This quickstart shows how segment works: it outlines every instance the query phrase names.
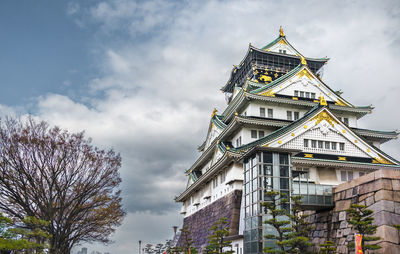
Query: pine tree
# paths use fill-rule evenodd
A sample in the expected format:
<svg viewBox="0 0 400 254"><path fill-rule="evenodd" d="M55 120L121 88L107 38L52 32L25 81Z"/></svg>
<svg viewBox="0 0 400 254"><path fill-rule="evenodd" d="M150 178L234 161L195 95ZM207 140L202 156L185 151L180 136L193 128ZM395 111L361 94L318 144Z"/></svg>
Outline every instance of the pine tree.
<svg viewBox="0 0 400 254"><path fill-rule="evenodd" d="M288 199L284 194L274 191L265 192L265 196L268 201L267 201L262 204L266 209L271 218L263 222L275 228L277 234L271 234L263 236L267 239L271 239L275 240L275 243L279 249L272 247L264 247L264 253L287 253L285 249L285 241L288 240L288 233L291 229L290 225L290 221L288 218L286 210L282 208L288 203Z"/></svg>
<svg viewBox="0 0 400 254"><path fill-rule="evenodd" d="M354 230L358 233L362 235L362 240L361 244L362 250L365 253L366 250L376 250L382 248L376 244L367 244L371 241L376 241L380 239L379 237L370 236L376 233L377 226L372 225L374 218L370 215L374 214L372 210L366 209L365 205L352 204L346 211L349 217L348 223L352 225ZM350 247L354 248L354 243L349 245Z"/></svg>
<svg viewBox="0 0 400 254"><path fill-rule="evenodd" d="M212 232L212 233L209 237L208 235L209 240L209 244L206 248L205 253L210 254L215 254L226 253L231 254L235 252L232 249L232 242L230 241L225 240L227 239L225 238L229 236L229 227L225 224L227 224L227 219L225 218L221 218L213 224L208 230ZM230 250L225 250L223 249L228 247L230 247Z"/></svg>
<svg viewBox="0 0 400 254"><path fill-rule="evenodd" d="M304 209L301 207L302 201L301 202L302 196L291 196L290 200L291 200L292 204L291 211L287 216L289 217L291 224L291 231L287 234L288 240L284 240L284 245L288 247L287 253L309 253L309 248L314 245L309 238L309 234L313 228L309 222L305 219L308 217L304 212Z"/></svg>
<svg viewBox="0 0 400 254"><path fill-rule="evenodd" d="M180 246L175 248L175 251L186 254L189 254L189 248L191 254L196 254L198 253L197 249L194 245L194 242L191 236L191 233L188 227L184 227L179 231L181 232L180 237L181 242Z"/></svg>
<svg viewBox="0 0 400 254"><path fill-rule="evenodd" d="M0 251L4 250L13 251L20 251L31 252L33 251L38 254L40 253L44 253L43 250L48 247L47 242L51 236L47 232L43 230L48 224L49 222L32 217L28 217L23 219L21 223L14 223L11 219L4 216L0 212Z"/></svg>
<svg viewBox="0 0 400 254"><path fill-rule="evenodd" d="M327 241L323 244L318 245L321 247L320 250L319 254L334 254L336 251L336 247L335 247L333 242L331 241Z"/></svg>

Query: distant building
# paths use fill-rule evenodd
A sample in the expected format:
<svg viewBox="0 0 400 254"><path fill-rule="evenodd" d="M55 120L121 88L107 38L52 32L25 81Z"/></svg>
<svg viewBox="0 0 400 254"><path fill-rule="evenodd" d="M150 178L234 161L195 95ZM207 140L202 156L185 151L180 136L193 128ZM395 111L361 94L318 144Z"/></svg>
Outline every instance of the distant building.
<svg viewBox="0 0 400 254"><path fill-rule="evenodd" d="M373 111L373 106L355 106L343 98L340 91L334 91L322 80L323 66L328 62L328 58L306 58L290 44L281 28L278 38L263 48L256 48L250 44L246 55L239 65L235 66L226 85L221 90L226 94L227 108L219 115L216 110L212 113L205 141L199 147L200 156L186 172L188 179L186 188L175 200L182 203L183 224L192 234L194 245L202 251L208 243L209 227L222 216L227 218L235 254L262 254L264 247L276 247L273 240L265 239L265 235L275 233L271 226L262 224L270 216L261 204L265 200L264 193L273 190L289 195L302 195L304 208L316 211L334 208L332 188L380 169L399 169L400 162L379 149L382 144L398 137L398 132L361 129L358 120ZM377 90L370 93L383 92L377 83ZM281 208L290 210L290 202ZM396 116L394 108L392 116Z"/></svg>

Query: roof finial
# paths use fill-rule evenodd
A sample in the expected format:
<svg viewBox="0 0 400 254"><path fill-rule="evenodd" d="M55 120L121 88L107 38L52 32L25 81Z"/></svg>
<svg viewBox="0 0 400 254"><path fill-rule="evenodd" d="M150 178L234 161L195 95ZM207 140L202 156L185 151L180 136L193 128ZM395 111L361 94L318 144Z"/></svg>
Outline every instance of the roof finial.
<svg viewBox="0 0 400 254"><path fill-rule="evenodd" d="M280 26L279 33L280 31L280 36L283 37L285 37L285 34L284 34L282 26Z"/></svg>
<svg viewBox="0 0 400 254"><path fill-rule="evenodd" d="M302 56L300 56L301 60L301 64L303 65L307 65L307 63L306 59Z"/></svg>
<svg viewBox="0 0 400 254"><path fill-rule="evenodd" d="M212 113L211 118L215 116L217 111L218 111L215 107Z"/></svg>

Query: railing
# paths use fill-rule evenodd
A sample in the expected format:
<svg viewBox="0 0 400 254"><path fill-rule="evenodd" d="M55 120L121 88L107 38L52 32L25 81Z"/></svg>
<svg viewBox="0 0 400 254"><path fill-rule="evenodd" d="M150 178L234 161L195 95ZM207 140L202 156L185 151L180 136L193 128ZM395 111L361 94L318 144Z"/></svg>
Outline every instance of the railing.
<svg viewBox="0 0 400 254"><path fill-rule="evenodd" d="M315 206L315 210L320 206L321 208L333 206L332 185L317 184L306 181L299 181L293 180L293 195L302 195L302 205L307 206Z"/></svg>

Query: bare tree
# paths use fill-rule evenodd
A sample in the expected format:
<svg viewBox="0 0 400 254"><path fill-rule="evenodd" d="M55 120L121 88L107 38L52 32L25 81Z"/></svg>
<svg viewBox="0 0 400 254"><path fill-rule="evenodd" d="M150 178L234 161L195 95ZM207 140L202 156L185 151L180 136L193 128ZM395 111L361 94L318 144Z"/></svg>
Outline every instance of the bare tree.
<svg viewBox="0 0 400 254"><path fill-rule="evenodd" d="M119 186L121 180L118 170L121 164L121 157L112 150L105 151L93 146L90 139L85 139L83 132L72 134L57 127L51 127L45 122L37 122L30 117L25 121L8 118L0 121L0 210L12 217L21 220L27 216L32 216L50 222L46 229L51 235L49 252L53 254L68 254L74 245L80 242L99 242L108 243L110 234L114 232L116 227L120 225L125 214L122 208Z"/></svg>

